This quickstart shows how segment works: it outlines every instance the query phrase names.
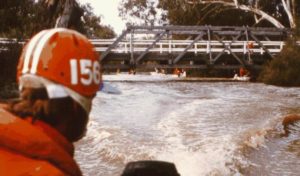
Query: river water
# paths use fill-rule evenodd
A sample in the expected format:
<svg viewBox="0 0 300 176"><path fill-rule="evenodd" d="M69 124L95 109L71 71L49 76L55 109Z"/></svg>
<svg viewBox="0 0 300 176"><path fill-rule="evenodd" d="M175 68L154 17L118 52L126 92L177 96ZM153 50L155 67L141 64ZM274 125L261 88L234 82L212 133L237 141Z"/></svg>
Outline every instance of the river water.
<svg viewBox="0 0 300 176"><path fill-rule="evenodd" d="M283 88L256 83L242 82L198 82L172 81L168 79L154 79L150 76L140 77L136 74L134 79L127 79L123 78L117 79L108 76L104 78L109 84L121 90L122 94L106 94L99 92L94 100L87 134L83 139L76 143L75 157L85 176L117 176L121 174L126 164L131 161L144 160L160 160L173 162L181 176L224 175L255 175L295 176L300 174L300 123L296 123L289 136L282 136L283 130L281 122L285 115L293 113L300 113L300 88Z"/></svg>

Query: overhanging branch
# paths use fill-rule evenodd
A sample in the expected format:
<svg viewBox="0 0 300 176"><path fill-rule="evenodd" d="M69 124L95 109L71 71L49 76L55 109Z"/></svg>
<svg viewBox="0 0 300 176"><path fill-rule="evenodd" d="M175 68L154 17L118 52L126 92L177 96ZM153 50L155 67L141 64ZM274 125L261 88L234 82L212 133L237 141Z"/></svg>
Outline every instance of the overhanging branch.
<svg viewBox="0 0 300 176"><path fill-rule="evenodd" d="M260 15L262 19L264 19L268 21L274 25L275 27L280 28L285 28L285 26L283 25L276 19L265 12L257 8L249 7L251 6L242 5L238 4L237 0L233 0L233 2L228 2L220 0L210 1L199 0L196 2L191 0L187 0L187 3L192 4L198 3L201 4L221 4L225 6L228 6L245 11L249 11L257 15Z"/></svg>

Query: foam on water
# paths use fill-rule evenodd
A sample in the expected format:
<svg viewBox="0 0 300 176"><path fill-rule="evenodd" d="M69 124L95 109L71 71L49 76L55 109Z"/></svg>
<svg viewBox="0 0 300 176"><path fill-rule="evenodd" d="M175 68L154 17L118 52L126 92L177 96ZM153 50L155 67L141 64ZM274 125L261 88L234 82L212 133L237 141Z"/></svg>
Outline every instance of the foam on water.
<svg viewBox="0 0 300 176"><path fill-rule="evenodd" d="M201 100L194 100L177 110L172 112L166 117L162 119L158 126L162 133L159 138L165 142L165 150L158 152L158 159L173 162L175 163L180 173L184 176L214 175L232 175L239 174L239 172L235 166L238 156L236 153L237 146L233 139L231 134L216 134L209 136L205 133L201 133L206 130L212 130L201 123L205 122L202 118L197 116L198 111L194 110L201 104ZM195 124L186 124L185 121L191 121ZM204 130L200 128L207 128ZM188 117L194 117L194 119Z"/></svg>
<svg viewBox="0 0 300 176"><path fill-rule="evenodd" d="M268 135L272 129L277 128L276 124L280 123L280 117L286 112L285 107L300 106L294 98L300 97L299 89L290 90L257 84L219 83L151 82L117 82L110 82L122 90L121 95L106 94L98 94L94 101L87 136L76 144L76 158L86 175L102 175L115 176L120 175L127 162L139 160L161 160L174 162L179 172L183 176L216 175L243 175L243 168L261 167L258 163L243 152L245 146L258 150L269 148ZM275 101L275 94L281 100Z"/></svg>
<svg viewBox="0 0 300 176"><path fill-rule="evenodd" d="M177 80L180 79L177 75L158 75L140 74L135 74L137 75L130 74L124 73L126 74L107 75L103 75L103 79L105 80L114 81L143 81L145 82L158 81Z"/></svg>
<svg viewBox="0 0 300 176"><path fill-rule="evenodd" d="M184 176L195 176L211 174L224 175L229 175L235 174L228 165L233 165L234 153L236 147L234 143L232 143L231 136L227 135L221 136L217 138L211 137L206 137L198 141L188 145L183 143L184 137L178 131L179 127L175 127L179 124L174 124L174 120L169 119L173 122L165 121L164 124L159 124L160 129L164 131L166 136L163 136L163 139L167 141L166 148L158 153L158 159L173 162L175 163L177 167L179 172Z"/></svg>

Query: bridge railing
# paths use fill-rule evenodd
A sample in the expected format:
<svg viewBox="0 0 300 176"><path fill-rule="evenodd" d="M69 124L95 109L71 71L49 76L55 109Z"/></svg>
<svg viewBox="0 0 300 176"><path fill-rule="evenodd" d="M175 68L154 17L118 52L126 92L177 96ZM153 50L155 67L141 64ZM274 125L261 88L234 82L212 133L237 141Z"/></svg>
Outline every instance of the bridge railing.
<svg viewBox="0 0 300 176"><path fill-rule="evenodd" d="M224 50L229 54L231 52L237 53L241 53L245 54L251 51L251 53L264 54L266 48L272 53L279 53L282 49L285 44L283 41L259 41L262 43L259 44L254 41L224 41L220 42L220 41L215 40L213 41L201 41L195 42L191 48L186 51L191 52L196 54L201 53L218 53ZM182 52L190 45L193 40L161 40L156 43L150 48L148 52L159 53L178 53ZM154 40L136 39L132 45L131 41L123 41L119 42L117 46L116 46L110 51L113 53L130 53L131 51L139 53L139 52L143 52L147 49L149 45L153 44ZM114 39L99 39L95 40L91 40L91 41L95 47L96 51L101 52L105 52L110 45L114 42ZM253 43L252 48L249 48L249 43ZM262 44L265 48L261 47Z"/></svg>
<svg viewBox="0 0 300 176"><path fill-rule="evenodd" d="M168 53L177 52L182 52L193 40L174 40L170 41L164 40L166 41L161 41L154 45L155 46L148 51L151 52ZM204 53L215 52L217 53L224 50L223 43L216 41L200 41L195 43L193 48L187 50L187 52L192 52L196 54L199 53ZM246 54L250 49L252 53L263 54L265 51L260 45L254 42L253 44L254 48L247 48L247 44L252 41L237 41L233 42L229 41L223 41L225 44L225 46L230 46L232 52L242 53ZM94 45L97 52L105 52L109 46L114 42L114 39L90 39L91 43ZM279 53L282 49L286 42L280 41L261 41L262 44L269 49L270 52L275 53ZM110 51L117 53L128 53L131 51L130 46L130 41L122 41L113 49ZM141 52L145 50L147 46L153 43L153 40L138 40L134 42L134 52ZM0 38L0 44L9 44L17 41L11 40L4 38ZM20 44L24 44L26 42L19 42ZM300 45L300 41L297 41L298 45ZM226 52L229 53L229 51Z"/></svg>
<svg viewBox="0 0 300 176"><path fill-rule="evenodd" d="M216 40L214 41L199 41L194 43L194 47L187 50L187 52L192 52L196 54L201 53L208 53L213 52L218 53L225 49L228 54L230 51L223 46L228 46L231 50L231 52L241 53L246 54L250 49L252 53L263 54L265 51L259 44L254 41L234 41L236 42L229 41L225 41L221 42ZM184 50L193 40L161 40L154 45L149 51L150 52L162 53L183 52ZM116 40L114 39L90 39L91 43L94 45L97 52L105 52L110 45ZM275 53L279 53L282 49L286 42L280 41L261 41L262 44L269 49L270 52ZM136 39L133 44L132 47L134 47L134 52L142 52L146 50L148 46L152 44L155 40ZM120 53L129 53L133 50L131 48L131 43L128 39L127 41L123 41L119 42L117 46L111 50L111 52ZM17 40L4 38L0 38L0 44L8 44L17 42ZM253 48L247 48L249 42L253 42ZM18 43L24 45L26 41L18 41ZM296 42L300 45L300 41Z"/></svg>

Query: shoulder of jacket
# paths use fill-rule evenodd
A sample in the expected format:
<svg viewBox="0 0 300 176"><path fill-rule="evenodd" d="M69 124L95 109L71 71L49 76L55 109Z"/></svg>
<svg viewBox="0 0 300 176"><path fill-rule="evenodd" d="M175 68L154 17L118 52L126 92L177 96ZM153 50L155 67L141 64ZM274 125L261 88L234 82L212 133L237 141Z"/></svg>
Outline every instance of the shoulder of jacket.
<svg viewBox="0 0 300 176"><path fill-rule="evenodd" d="M70 154L66 151L44 132L37 128L27 121L24 120L11 113L4 108L0 108L0 145L11 150L15 151L19 151L21 154L30 158L34 158L47 161L52 161L56 167L70 175L81 175L81 171L75 161Z"/></svg>
<svg viewBox="0 0 300 176"><path fill-rule="evenodd" d="M0 102L0 124L8 124L18 120L18 118L14 115L8 111L6 110L8 106L7 104L1 104Z"/></svg>

